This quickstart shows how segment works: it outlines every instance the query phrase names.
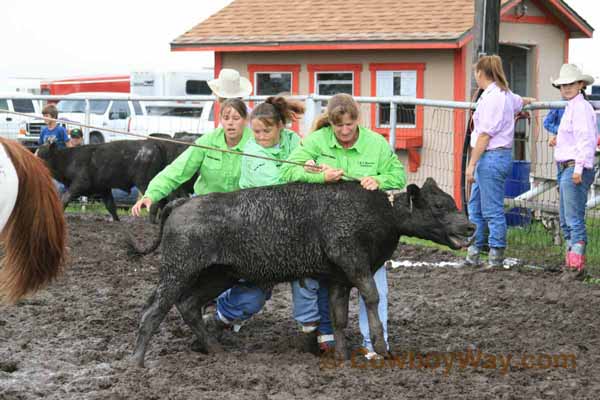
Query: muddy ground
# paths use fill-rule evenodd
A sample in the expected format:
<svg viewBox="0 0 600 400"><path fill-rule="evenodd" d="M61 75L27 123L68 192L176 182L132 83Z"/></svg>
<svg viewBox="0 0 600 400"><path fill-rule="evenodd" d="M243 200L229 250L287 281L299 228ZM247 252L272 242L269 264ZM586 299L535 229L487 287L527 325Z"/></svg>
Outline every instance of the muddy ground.
<svg viewBox="0 0 600 400"><path fill-rule="evenodd" d="M0 306L0 399L313 399L368 399L383 398L406 399L597 399L600 395L600 286L581 283L561 283L556 273L528 270L485 273L465 269L424 267L390 269L390 341L397 359L383 363L367 363L357 357L345 364L296 351L296 327L291 317L289 285L279 285L263 311L237 333L227 333L223 339L226 352L217 356L190 352L191 332L173 309L150 344L145 370L133 367L128 363L142 306L157 281L158 253L136 261L129 260L121 243L126 228L139 230L147 241L151 239L155 228L127 217L120 223L108 222L103 215L68 215L70 231L70 259L67 273L46 290L14 306ZM395 259L406 257L421 261L453 261L453 256L438 250L400 246ZM352 297L348 335L353 346L359 346L356 293Z"/></svg>

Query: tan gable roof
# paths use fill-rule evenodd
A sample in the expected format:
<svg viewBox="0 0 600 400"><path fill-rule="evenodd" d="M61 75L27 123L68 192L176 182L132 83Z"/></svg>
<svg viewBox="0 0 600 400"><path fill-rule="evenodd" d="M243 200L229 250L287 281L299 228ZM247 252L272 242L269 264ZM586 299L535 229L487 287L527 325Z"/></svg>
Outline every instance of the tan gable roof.
<svg viewBox="0 0 600 400"><path fill-rule="evenodd" d="M413 41L455 41L468 33L472 26L474 15L474 0L235 0L227 6L176 39L172 44L173 48L189 46L250 45L260 45L294 43L339 43ZM518 0L501 0L504 6L518 2Z"/></svg>

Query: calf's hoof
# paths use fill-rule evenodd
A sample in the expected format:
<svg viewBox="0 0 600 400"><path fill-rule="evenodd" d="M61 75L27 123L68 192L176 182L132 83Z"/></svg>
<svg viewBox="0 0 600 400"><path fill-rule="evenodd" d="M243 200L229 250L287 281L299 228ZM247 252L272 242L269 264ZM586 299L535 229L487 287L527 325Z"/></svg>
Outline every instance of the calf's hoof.
<svg viewBox="0 0 600 400"><path fill-rule="evenodd" d="M206 354L213 354L223 352L223 349L220 344L216 342L212 343L207 343L196 338L192 343L190 347L192 351L201 353Z"/></svg>
<svg viewBox="0 0 600 400"><path fill-rule="evenodd" d="M135 354L129 359L129 363L132 367L143 368L145 367L144 362L144 356L140 356L139 354Z"/></svg>
<svg viewBox="0 0 600 400"><path fill-rule="evenodd" d="M373 343L373 347L376 353L380 354L385 354L388 352L386 344L384 340L378 339L380 340L375 340Z"/></svg>

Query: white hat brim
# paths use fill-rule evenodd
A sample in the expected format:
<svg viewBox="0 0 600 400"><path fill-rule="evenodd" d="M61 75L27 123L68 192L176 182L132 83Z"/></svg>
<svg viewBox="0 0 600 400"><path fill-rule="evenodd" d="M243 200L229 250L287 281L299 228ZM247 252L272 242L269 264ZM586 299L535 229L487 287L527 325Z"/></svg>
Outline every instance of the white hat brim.
<svg viewBox="0 0 600 400"><path fill-rule="evenodd" d="M208 85L215 95L222 98L236 98L249 96L252 92L252 84L248 79L244 77L240 77L240 86L237 90L229 92L224 91L221 87L221 83L218 79L214 79L207 82Z"/></svg>
<svg viewBox="0 0 600 400"><path fill-rule="evenodd" d="M588 85L592 85L595 79L591 76L586 74L581 74L581 75L574 77L568 77L570 78L564 77L562 78L560 77L552 82L553 86L558 88L561 85L567 84L571 84L575 82L582 81L586 83Z"/></svg>

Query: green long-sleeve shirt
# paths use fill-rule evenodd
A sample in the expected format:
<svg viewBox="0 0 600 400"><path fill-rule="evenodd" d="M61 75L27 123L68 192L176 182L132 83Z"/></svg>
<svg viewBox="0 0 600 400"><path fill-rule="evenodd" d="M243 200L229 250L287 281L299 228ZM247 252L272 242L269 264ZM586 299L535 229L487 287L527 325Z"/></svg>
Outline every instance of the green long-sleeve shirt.
<svg viewBox="0 0 600 400"><path fill-rule="evenodd" d="M386 141L384 137L364 127L359 127L359 137L352 147L345 149L338 142L331 126L320 129L303 138L300 144L292 153L288 160L303 163L309 160L313 160L319 165L326 164L332 167L343 169L346 174L355 178L372 177L379 183L379 188L383 190L394 189L402 189L406 183L406 178L404 167ZM305 171L303 167L285 163L281 168L282 179L287 182L296 181L319 183L324 183L324 173L313 173Z"/></svg>
<svg viewBox="0 0 600 400"><path fill-rule="evenodd" d="M194 193L200 195L215 192L231 192L239 189L239 182L241 170L241 162L242 156L194 147L189 147L169 165L153 178L146 191L145 196L155 202L165 197L193 176L197 172L201 173L194 185ZM196 140L196 144L214 147L221 149L228 149L223 128L217 128L213 132L205 134ZM246 127L239 143L229 150L242 151L247 142L253 135L251 130Z"/></svg>
<svg viewBox="0 0 600 400"><path fill-rule="evenodd" d="M272 185L284 183L281 179L280 174L280 169L283 164L279 162L249 157L243 157L241 171L241 175L239 184L241 189L255 187ZM248 141L244 149L245 153L284 160L287 159L291 152L299 145L300 137L293 131L287 129L283 129L280 134L280 141L278 145L268 148L263 147L256 143L253 137Z"/></svg>

